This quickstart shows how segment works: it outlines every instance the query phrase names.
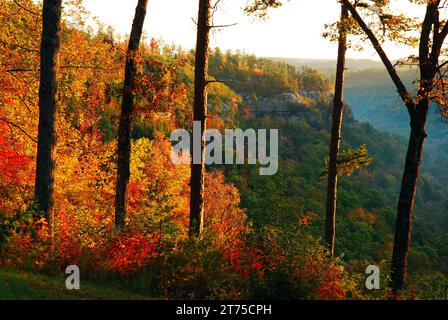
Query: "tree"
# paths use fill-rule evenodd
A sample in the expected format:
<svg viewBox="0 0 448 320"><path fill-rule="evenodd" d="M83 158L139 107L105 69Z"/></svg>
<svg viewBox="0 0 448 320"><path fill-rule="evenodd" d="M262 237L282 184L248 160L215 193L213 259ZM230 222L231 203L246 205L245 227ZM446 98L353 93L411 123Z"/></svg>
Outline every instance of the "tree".
<svg viewBox="0 0 448 320"><path fill-rule="evenodd" d="M327 195L326 206L325 235L325 241L328 247L331 256L334 255L335 228L337 199L338 173L338 160L341 142L341 135L344 106L343 97L345 73L347 42L346 24L348 17L348 11L345 5L341 4L341 13L339 25L338 50L338 54L336 75L334 101L332 120L331 140L329 149ZM245 11L250 14L254 14L262 18L266 17L268 8L276 8L282 5L281 1L269 0L254 0L251 4L246 7Z"/></svg>
<svg viewBox="0 0 448 320"><path fill-rule="evenodd" d="M341 142L341 135L344 105L343 99L345 72L347 44L347 35L345 29L345 24L348 17L348 8L343 4L341 4L341 14L339 26L338 52L334 99L333 105L332 124L330 148L328 164L328 178L327 191L326 210L325 233L325 241L328 247L331 256L334 255L335 230L338 180L338 159Z"/></svg>
<svg viewBox="0 0 448 320"><path fill-rule="evenodd" d="M194 158L191 167L191 179L190 184L191 188L190 205L190 218L189 231L190 237L197 237L202 236L204 220L204 194L205 172L205 153L206 143L205 138L207 110L207 81L208 69L209 47L209 38L211 26L211 15L212 9L210 0L200 0L197 25L197 40L195 58L194 102L193 118L195 122L200 123L200 135L201 139L200 146L200 154L201 156L200 163L195 163Z"/></svg>
<svg viewBox="0 0 448 320"><path fill-rule="evenodd" d="M427 0L420 3L426 5L426 11L423 23L412 26L409 22L401 23L387 15L382 14L383 9L388 3L375 1L369 10L375 10L379 16L384 28L403 30L409 29L420 30L420 37L417 42L419 50L418 57L410 57L411 61L417 63L420 70L420 76L417 94L415 98L410 95L392 63L384 51L379 40L373 31L367 25L354 6L347 0L342 0L349 10L352 16L362 30L367 36L380 57L395 85L401 98L409 113L411 130L397 210L394 245L391 268L391 280L390 285L393 292L396 297L404 286L407 270L407 265L411 239L412 225L412 213L414 205L422 157L424 141L427 136L426 130L427 118L431 100L446 106L445 92L443 87L446 83L441 70L448 62L440 62L443 44L448 34L448 22L440 20L440 13L446 4L441 6L441 0ZM368 8L368 3L362 5Z"/></svg>
<svg viewBox="0 0 448 320"><path fill-rule="evenodd" d="M343 97L347 46L347 37L346 26L348 15L348 11L345 5L341 4L341 13L339 25L337 70L336 75L334 101L332 119L332 123L331 138L329 150L328 169L327 173L328 175L325 229L325 241L331 256L334 255L335 228L337 200L338 172L338 163L341 140L341 135L344 107ZM245 12L249 14L254 14L262 18L266 17L268 9L273 8L277 8L281 6L282 2L274 0L253 0L252 3L245 8Z"/></svg>
<svg viewBox="0 0 448 320"><path fill-rule="evenodd" d="M266 18L267 16L267 11L271 8L277 8L281 6L283 2L276 0L251 0L253 1L249 4L248 4L244 10L246 14L255 14L257 17L262 18Z"/></svg>
<svg viewBox="0 0 448 320"><path fill-rule="evenodd" d="M54 152L56 141L55 122L55 118L58 101L58 82L59 56L61 29L61 0L44 0L43 7L40 73L39 104L39 114L38 137L35 189L35 196L41 211L47 220L51 220L51 215L53 203L54 177Z"/></svg>
<svg viewBox="0 0 448 320"><path fill-rule="evenodd" d="M140 42L142 35L148 0L139 0L136 9L130 37L128 45L125 72L121 110L118 135L118 145L117 152L118 162L117 179L115 203L115 225L124 227L126 214L126 196L130 175L131 132L132 117L134 109L135 87L135 77L137 72L136 61L136 54L139 48Z"/></svg>

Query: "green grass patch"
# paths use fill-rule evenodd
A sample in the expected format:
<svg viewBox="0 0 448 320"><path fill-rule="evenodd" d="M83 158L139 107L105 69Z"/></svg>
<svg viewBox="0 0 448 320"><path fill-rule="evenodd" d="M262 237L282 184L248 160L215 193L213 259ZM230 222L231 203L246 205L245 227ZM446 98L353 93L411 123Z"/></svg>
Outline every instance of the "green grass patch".
<svg viewBox="0 0 448 320"><path fill-rule="evenodd" d="M51 276L31 273L20 270L0 268L0 300L133 300L137 299L140 300L148 298L101 284L96 284L90 281L83 281L81 277L81 286L80 290L67 290L65 286L65 275L57 276Z"/></svg>

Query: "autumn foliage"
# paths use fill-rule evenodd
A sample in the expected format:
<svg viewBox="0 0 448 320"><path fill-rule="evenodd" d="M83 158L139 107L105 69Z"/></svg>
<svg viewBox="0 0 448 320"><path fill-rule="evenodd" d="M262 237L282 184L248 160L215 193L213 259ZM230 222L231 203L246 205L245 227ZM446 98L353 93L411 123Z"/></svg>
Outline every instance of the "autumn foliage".
<svg viewBox="0 0 448 320"><path fill-rule="evenodd" d="M57 133L54 214L50 225L39 213L33 200L38 103L38 74L40 25L39 6L30 0L20 0L21 8L10 1L0 0L0 241L1 263L29 269L58 273L68 265L76 264L88 275L103 273L128 277L149 274L152 281L147 293L169 298L241 298L258 297L264 293L280 296L278 288L287 288L293 298L344 299L348 279L339 263L326 257L320 244L304 240L301 233L296 242L282 243L278 230L267 230L262 236L254 231L244 209L240 208L240 196L237 188L226 181L225 174L219 169L208 171L206 178L205 217L205 237L200 243L188 239L190 166L172 164L170 158L171 144L166 134L178 126L187 126L191 120L192 84L192 54L164 46L153 40L136 53L138 64L136 114L133 119L131 174L127 197L128 214L125 228L117 230L113 223L116 163L115 152L120 99L125 59L125 42L114 38L113 32L100 26L96 32L83 25L85 13L77 0L68 7L75 13L70 25L64 21L61 50L60 101L56 126ZM216 109L210 117L210 125L221 129L227 121L232 124L240 100L229 88L219 84L210 90L211 101L219 101L230 108ZM307 222L298 224L298 228L305 226Z"/></svg>

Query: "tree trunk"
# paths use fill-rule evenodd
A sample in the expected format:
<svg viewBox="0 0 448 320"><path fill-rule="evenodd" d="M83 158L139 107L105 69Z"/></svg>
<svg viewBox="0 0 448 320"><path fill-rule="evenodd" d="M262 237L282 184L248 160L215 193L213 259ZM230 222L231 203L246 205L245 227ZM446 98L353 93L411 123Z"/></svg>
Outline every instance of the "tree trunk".
<svg viewBox="0 0 448 320"><path fill-rule="evenodd" d="M448 27L447 23L440 30L439 9L440 1L428 1L426 13L421 29L419 48L419 61L421 85L418 95L419 101L417 105L405 87L391 62L383 50L377 38L365 23L349 0L342 0L349 10L353 17L369 38L388 71L411 117L411 130L400 195L398 203L394 245L391 268L391 278L390 285L395 297L403 287L407 270L407 260L411 241L412 221L412 212L414 205L417 185L422 157L424 141L426 137L426 125L430 101L428 95L433 91L434 79L439 67L439 60L442 46L448 34Z"/></svg>
<svg viewBox="0 0 448 320"><path fill-rule="evenodd" d="M411 240L412 224L412 214L422 158L423 147L426 136L426 125L429 106L429 99L423 98L418 104L411 121L411 132L405 165L397 211L397 217L395 229L395 235L393 252L391 270L391 281L390 285L395 296L403 287L407 271L407 263Z"/></svg>
<svg viewBox="0 0 448 320"><path fill-rule="evenodd" d="M136 9L127 51L127 56L125 70L125 77L124 81L118 137L118 147L117 151L118 165L115 206L115 222L116 226L124 226L126 214L126 199L127 187L130 175L131 130L132 116L134 108L134 96L136 67L135 56L140 44L146 12L148 0L139 0Z"/></svg>
<svg viewBox="0 0 448 320"><path fill-rule="evenodd" d="M190 184L191 188L190 205L190 220L189 231L190 237L200 237L203 231L204 209L205 148L206 144L205 138L207 109L207 83L209 48L209 41L211 10L210 0L200 0L197 27L197 37L195 67L195 82L194 105L194 121L198 121L201 125L200 132L201 139L200 146L200 152L201 158L200 164L195 164L193 160L191 167L191 179Z"/></svg>
<svg viewBox="0 0 448 320"><path fill-rule="evenodd" d="M40 70L39 107L38 141L35 186L35 196L40 210L48 221L52 221L53 194L54 182L54 153L56 141L55 124L55 119L58 101L58 82L59 54L61 30L61 0L44 0L43 5L42 30Z"/></svg>
<svg viewBox="0 0 448 320"><path fill-rule="evenodd" d="M344 28L344 23L348 17L348 8L342 3L341 10L339 44L335 88L334 102L332 120L332 125L328 171L327 195L326 208L325 239L330 255L334 255L335 228L336 218L337 197L338 179L337 162L340 149L341 139L341 133L343 117L344 105L343 98L344 94L344 84L346 64L347 38Z"/></svg>

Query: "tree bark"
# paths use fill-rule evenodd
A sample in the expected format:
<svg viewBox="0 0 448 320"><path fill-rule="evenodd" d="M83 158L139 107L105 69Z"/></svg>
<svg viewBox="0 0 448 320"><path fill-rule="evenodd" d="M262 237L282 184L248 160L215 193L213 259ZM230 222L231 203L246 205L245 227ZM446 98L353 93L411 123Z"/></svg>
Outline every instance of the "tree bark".
<svg viewBox="0 0 448 320"><path fill-rule="evenodd" d="M336 216L337 200L338 176L337 162L340 149L342 124L343 120L344 104L343 100L344 92L344 85L346 65L347 37L345 30L344 24L348 16L348 9L343 3L341 6L341 14L340 23L337 66L332 121L332 125L328 171L327 195L326 208L325 239L330 255L334 257Z"/></svg>
<svg viewBox="0 0 448 320"><path fill-rule="evenodd" d="M439 8L440 0L428 2L424 20L422 24L419 47L420 88L418 94L418 103L414 102L374 34L367 26L349 0L341 0L347 6L353 17L366 34L382 60L397 88L398 92L407 108L411 119L411 131L399 199L397 207L397 215L394 244L391 267L391 277L390 286L395 296L398 296L400 291L403 287L406 278L408 257L410 248L412 229L412 213L414 205L422 158L424 141L426 137L426 125L430 101L429 94L433 89L435 77L438 69L441 48L448 33L448 27L446 23L440 31Z"/></svg>
<svg viewBox="0 0 448 320"><path fill-rule="evenodd" d="M55 123L55 119L58 102L58 82L59 54L61 31L61 0L44 0L43 5L41 53L40 68L39 109L38 140L36 169L35 190L35 196L40 210L48 221L52 221L53 194L54 186L54 155L56 140Z"/></svg>
<svg viewBox="0 0 448 320"><path fill-rule="evenodd" d="M426 137L426 126L429 103L429 99L422 99L418 104L411 122L411 131L405 165L400 194L398 204L394 244L391 268L391 281L390 286L395 296L403 287L407 271L407 264L411 241L412 227L412 215L414 204L422 157L424 141Z"/></svg>
<svg viewBox="0 0 448 320"><path fill-rule="evenodd" d="M118 163L116 192L115 205L115 224L120 227L125 225L126 209L126 200L127 188L130 176L131 131L132 116L134 108L135 88L135 75L137 71L135 59L135 54L139 48L145 19L148 0L139 0L136 9L127 51L127 56L125 70L125 75L118 135L118 146L117 153Z"/></svg>
<svg viewBox="0 0 448 320"><path fill-rule="evenodd" d="M427 136L426 129L427 120L430 103L429 93L432 92L437 69L438 62L440 55L440 48L446 36L440 35L438 29L440 25L438 8L440 1L435 1L427 5L425 17L422 26L419 49L420 86L418 94L419 100L410 116L411 120L410 124L411 130L400 194L397 209L397 215L394 244L391 266L391 275L390 286L394 296L399 296L400 292L403 288L407 273L407 266L412 234L412 217L422 158L424 141ZM433 45L430 38L434 26Z"/></svg>
<svg viewBox="0 0 448 320"><path fill-rule="evenodd" d="M195 82L194 105L194 121L198 121L201 125L200 134L201 137L200 148L201 159L200 164L195 164L193 160L191 167L191 179L190 184L191 188L190 203L190 214L189 233L190 237L202 237L204 220L204 209L205 157L205 151L206 143L205 139L207 108L207 83L209 48L209 40L211 16L211 7L210 0L199 0L199 7L197 29L197 38L195 64Z"/></svg>

